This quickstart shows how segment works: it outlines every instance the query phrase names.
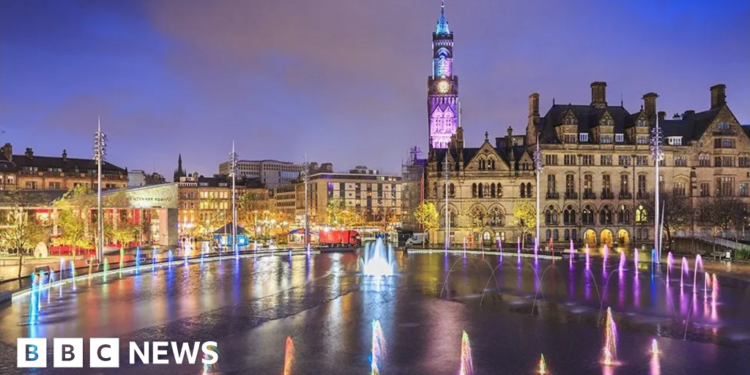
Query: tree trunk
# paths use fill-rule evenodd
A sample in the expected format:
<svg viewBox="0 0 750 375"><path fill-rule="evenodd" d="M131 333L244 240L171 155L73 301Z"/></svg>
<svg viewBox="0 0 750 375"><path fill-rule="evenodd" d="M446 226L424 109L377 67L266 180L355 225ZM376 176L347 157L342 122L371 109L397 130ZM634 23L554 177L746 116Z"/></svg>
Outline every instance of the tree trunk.
<svg viewBox="0 0 750 375"><path fill-rule="evenodd" d="M19 251L19 261L18 272L18 276L19 280L21 278L23 261L24 255L23 253Z"/></svg>

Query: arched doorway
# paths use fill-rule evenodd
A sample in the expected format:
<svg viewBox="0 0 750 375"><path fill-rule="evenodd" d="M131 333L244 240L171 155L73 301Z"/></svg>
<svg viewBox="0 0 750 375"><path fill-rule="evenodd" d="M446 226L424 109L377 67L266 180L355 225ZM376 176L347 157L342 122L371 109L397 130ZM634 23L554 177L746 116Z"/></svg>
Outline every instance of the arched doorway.
<svg viewBox="0 0 750 375"><path fill-rule="evenodd" d="M591 247L595 247L597 243L597 236L595 231L591 229L585 231L583 238L583 241L585 245L589 245Z"/></svg>
<svg viewBox="0 0 750 375"><path fill-rule="evenodd" d="M613 246L614 240L613 235L611 231L607 229L604 229L600 234L600 244L609 246L610 248Z"/></svg>
<svg viewBox="0 0 750 375"><path fill-rule="evenodd" d="M617 239L618 247L623 246L627 247L626 246L630 243L629 234L626 229L620 229L617 234Z"/></svg>
<svg viewBox="0 0 750 375"><path fill-rule="evenodd" d="M489 231L485 231L482 236L482 243L484 247L488 247L488 246L492 245L492 235Z"/></svg>

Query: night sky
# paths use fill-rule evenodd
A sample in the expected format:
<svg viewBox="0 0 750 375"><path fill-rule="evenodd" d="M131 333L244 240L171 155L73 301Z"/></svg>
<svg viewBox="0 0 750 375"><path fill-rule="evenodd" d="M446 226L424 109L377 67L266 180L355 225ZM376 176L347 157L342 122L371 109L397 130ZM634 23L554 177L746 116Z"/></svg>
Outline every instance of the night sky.
<svg viewBox="0 0 750 375"><path fill-rule="evenodd" d="M159 171L170 180L179 152L189 172L218 173L218 164L227 159L234 138L240 158L302 161L305 153L316 162L333 162L336 171L362 165L396 173L410 146L417 145L427 154L426 83L431 64L431 33L439 16L440 0L172 0L132 1L0 0L0 117L1 143L12 142L16 154L31 146L37 155L60 155L65 148L70 156L90 158L97 115L110 139L109 161L124 167ZM519 133L525 129L529 93L540 92L542 113L553 103L590 103L590 82L607 81L607 102L618 105L622 97L627 110L638 111L643 93L653 91L659 93L658 108L671 115L688 109L705 110L710 106L710 85L726 83L728 103L741 123L750 123L750 1L630 0L535 0L531 1L447 0L446 14L455 38L455 72L460 78L460 96L467 145L478 146L488 130L492 137L504 135L509 124Z"/></svg>

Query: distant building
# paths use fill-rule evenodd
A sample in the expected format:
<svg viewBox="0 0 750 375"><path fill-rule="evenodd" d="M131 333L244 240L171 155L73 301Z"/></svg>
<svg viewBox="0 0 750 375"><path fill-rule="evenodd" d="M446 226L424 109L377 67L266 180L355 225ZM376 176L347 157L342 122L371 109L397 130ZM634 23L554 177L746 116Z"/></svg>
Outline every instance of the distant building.
<svg viewBox="0 0 750 375"><path fill-rule="evenodd" d="M142 170L133 170L128 173L128 187L137 187L154 185L166 183L165 178L161 175L155 172L151 174L147 174Z"/></svg>
<svg viewBox="0 0 750 375"><path fill-rule="evenodd" d="M178 157L178 168L174 171L173 178L173 182L180 182L181 177L186 177L187 175L184 168L183 169L181 154Z"/></svg>
<svg viewBox="0 0 750 375"><path fill-rule="evenodd" d="M410 151L410 156L407 162L402 165L402 189L401 193L402 211L402 229L416 231L421 229L419 224L413 214L418 208L425 198L424 190L424 176L427 159L419 159L420 149L414 146Z"/></svg>
<svg viewBox="0 0 750 375"><path fill-rule="evenodd" d="M300 174L304 169L303 165L296 164L274 160L240 160L237 165L238 171L238 176L249 178L257 178L270 189L283 185L288 185L300 178ZM219 164L219 174L226 176L231 175L231 169L229 161Z"/></svg>
<svg viewBox="0 0 750 375"><path fill-rule="evenodd" d="M178 219L179 233L184 234L189 233L198 235L202 230L204 235L232 221L232 185L231 178L219 175L211 177L204 177L195 173L180 179L178 184L179 194L179 208ZM241 179L236 179L236 199L238 207L243 196L249 192L263 201L268 201L268 188L257 179Z"/></svg>
<svg viewBox="0 0 750 375"><path fill-rule="evenodd" d="M281 213L286 217L290 218L290 219L295 217L296 193L296 186L293 184L290 185L278 186L273 190L273 199L275 210Z"/></svg>
<svg viewBox="0 0 750 375"><path fill-rule="evenodd" d="M77 185L82 185L95 189L98 183L97 176L97 162L92 159L69 158L65 149L59 157L41 156L34 155L32 148L26 148L25 154L13 154L13 149L11 143L6 143L0 150L0 190L67 190ZM104 189L109 189L126 187L128 183L128 171L105 161L102 166L102 183Z"/></svg>

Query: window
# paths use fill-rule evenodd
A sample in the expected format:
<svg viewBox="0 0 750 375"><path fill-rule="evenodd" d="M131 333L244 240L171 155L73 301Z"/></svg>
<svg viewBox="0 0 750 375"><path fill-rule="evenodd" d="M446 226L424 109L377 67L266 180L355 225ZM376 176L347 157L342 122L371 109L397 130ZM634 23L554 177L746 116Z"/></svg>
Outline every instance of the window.
<svg viewBox="0 0 750 375"><path fill-rule="evenodd" d="M594 156L592 155L583 155L582 158L582 164L585 165L594 165Z"/></svg>
<svg viewBox="0 0 750 375"><path fill-rule="evenodd" d="M709 167L710 165L710 156L706 155L700 155L699 158L699 166L702 167Z"/></svg>
<svg viewBox="0 0 750 375"><path fill-rule="evenodd" d="M526 198L525 190L525 186L522 182L520 185L520 197L522 198Z"/></svg>
<svg viewBox="0 0 750 375"><path fill-rule="evenodd" d="M715 138L714 141L714 148L735 148L735 140L732 138Z"/></svg>
<svg viewBox="0 0 750 375"><path fill-rule="evenodd" d="M611 206L605 206L599 211L599 215L600 223L603 224L612 224L612 211L610 207Z"/></svg>
<svg viewBox="0 0 750 375"><path fill-rule="evenodd" d="M686 195L686 191L685 184L684 182L675 182L674 185L673 192L674 196L683 197Z"/></svg>
<svg viewBox="0 0 750 375"><path fill-rule="evenodd" d="M503 194L502 189L502 185L501 183L497 183L496 194L496 195L498 198L502 197Z"/></svg>
<svg viewBox="0 0 750 375"><path fill-rule="evenodd" d="M615 134L615 142L621 143L624 142L624 134Z"/></svg>
<svg viewBox="0 0 750 375"><path fill-rule="evenodd" d="M710 196L710 183L706 182L702 182L701 184L700 182L700 188L699 193L701 197L706 197Z"/></svg>
<svg viewBox="0 0 750 375"><path fill-rule="evenodd" d="M484 194L487 193L486 189L485 184L480 183L479 185L478 183L478 198L483 198L489 194Z"/></svg>
<svg viewBox="0 0 750 375"><path fill-rule="evenodd" d="M717 127L719 131L720 130L730 130L730 124L728 123L718 123Z"/></svg>
<svg viewBox="0 0 750 375"><path fill-rule="evenodd" d="M602 190L603 194L609 194L611 191L611 176L607 174L603 174L605 175L602 175Z"/></svg>
<svg viewBox="0 0 750 375"><path fill-rule="evenodd" d="M484 159L480 159L478 162L478 169L481 170L485 170L486 168L486 163Z"/></svg>
<svg viewBox="0 0 750 375"><path fill-rule="evenodd" d="M564 232L564 239L565 241L569 241L570 239L570 231L567 229L565 229Z"/></svg>
<svg viewBox="0 0 750 375"><path fill-rule="evenodd" d="M620 205L620 206L617 211L617 220L619 224L629 224L630 219L629 214L630 216L629 209L624 205Z"/></svg>
<svg viewBox="0 0 750 375"><path fill-rule="evenodd" d="M636 139L636 143L640 145L650 144L649 143L649 137L647 136L637 136Z"/></svg>
<svg viewBox="0 0 750 375"><path fill-rule="evenodd" d="M564 155L564 165L576 165L576 156L574 155Z"/></svg>
<svg viewBox="0 0 750 375"><path fill-rule="evenodd" d="M588 142L589 140L589 138L588 133L580 133L579 136L579 142Z"/></svg>
<svg viewBox="0 0 750 375"><path fill-rule="evenodd" d="M645 194L646 190L646 175L638 175L638 194L641 195Z"/></svg>
<svg viewBox="0 0 750 375"><path fill-rule="evenodd" d="M726 156L722 157L722 163L721 161L722 166L727 167L733 167L734 165L734 158L730 156Z"/></svg>
<svg viewBox="0 0 750 375"><path fill-rule="evenodd" d="M26 189L37 189L37 186L36 181L26 181L25 186Z"/></svg>
<svg viewBox="0 0 750 375"><path fill-rule="evenodd" d="M585 175L584 176L584 194L591 194L593 191L593 175L589 174Z"/></svg>
<svg viewBox="0 0 750 375"><path fill-rule="evenodd" d="M553 241L558 241L559 239L559 231L556 229L554 229L553 232Z"/></svg>
<svg viewBox="0 0 750 375"><path fill-rule="evenodd" d="M60 190L61 188L61 183L59 182L49 182L49 189L52 190Z"/></svg>
<svg viewBox="0 0 750 375"><path fill-rule="evenodd" d="M636 159L636 165L639 166L648 166L648 157L646 156L637 156Z"/></svg>
<svg viewBox="0 0 750 375"><path fill-rule="evenodd" d="M489 215L489 225L492 227L498 227L503 225L503 215L501 211L498 207L495 207L490 210Z"/></svg>
<svg viewBox="0 0 750 375"><path fill-rule="evenodd" d="M618 156L618 165L623 166L629 166L630 164L630 156L625 156L622 155Z"/></svg>
<svg viewBox="0 0 750 375"><path fill-rule="evenodd" d="M574 134L564 134L564 142L567 143L576 143L576 135Z"/></svg>
<svg viewBox="0 0 750 375"><path fill-rule="evenodd" d="M547 192L548 194L552 194L556 192L556 176L553 174L551 174L547 176Z"/></svg>
<svg viewBox="0 0 750 375"><path fill-rule="evenodd" d="M684 156L676 156L674 160L674 165L677 167L683 167L687 166L687 158Z"/></svg>
<svg viewBox="0 0 750 375"><path fill-rule="evenodd" d="M532 197L531 184L532 183L526 183L526 194L528 198L530 198Z"/></svg>
<svg viewBox="0 0 750 375"><path fill-rule="evenodd" d="M611 144L612 142L612 135L610 134L604 134L600 135L600 143L603 144Z"/></svg>
<svg viewBox="0 0 750 375"><path fill-rule="evenodd" d="M545 155L545 164L548 165L557 165L557 155Z"/></svg>
<svg viewBox="0 0 750 375"><path fill-rule="evenodd" d="M451 197L455 197L455 187L453 183L450 183L449 186L449 196Z"/></svg>
<svg viewBox="0 0 750 375"><path fill-rule="evenodd" d="M567 175L566 176L566 185L565 190L566 194L574 194L575 192L575 177L573 174L569 174Z"/></svg>
<svg viewBox="0 0 750 375"><path fill-rule="evenodd" d="M594 224L594 216L592 207L590 205L586 205L582 211L581 216L583 225L590 225Z"/></svg>
<svg viewBox="0 0 750 375"><path fill-rule="evenodd" d="M750 157L744 156L742 156L738 158L738 166L741 167L750 167Z"/></svg>
<svg viewBox="0 0 750 375"><path fill-rule="evenodd" d="M667 143L670 145L674 146L678 146L682 145L682 137L672 136L674 137L667 137Z"/></svg>
<svg viewBox="0 0 750 375"><path fill-rule="evenodd" d="M608 165L612 165L612 160L613 160L611 155L601 155L600 158L600 165L606 166Z"/></svg>
<svg viewBox="0 0 750 375"><path fill-rule="evenodd" d="M716 196L723 196L727 197L735 195L733 189L734 187L734 177L717 177L716 180L716 187L717 191Z"/></svg>
<svg viewBox="0 0 750 375"><path fill-rule="evenodd" d="M635 218L636 223L647 223L648 219L648 214L646 209L643 205L639 205L639 206L636 211Z"/></svg>
<svg viewBox="0 0 750 375"><path fill-rule="evenodd" d="M715 156L714 159L714 167L721 167L722 161L720 156Z"/></svg>
<svg viewBox="0 0 750 375"><path fill-rule="evenodd" d="M740 183L739 186L739 196L743 197L747 197L748 195L748 183Z"/></svg>
<svg viewBox="0 0 750 375"><path fill-rule="evenodd" d="M564 222L565 225L576 225L576 212L572 206L573 205L568 205L565 209L563 214Z"/></svg>
<svg viewBox="0 0 750 375"><path fill-rule="evenodd" d="M554 207L549 206L545 212L545 224L548 225L556 225L558 222L558 214Z"/></svg>
<svg viewBox="0 0 750 375"><path fill-rule="evenodd" d="M622 176L621 174L620 188L620 192L621 194L625 193L625 194L629 193L629 176L624 174Z"/></svg>

